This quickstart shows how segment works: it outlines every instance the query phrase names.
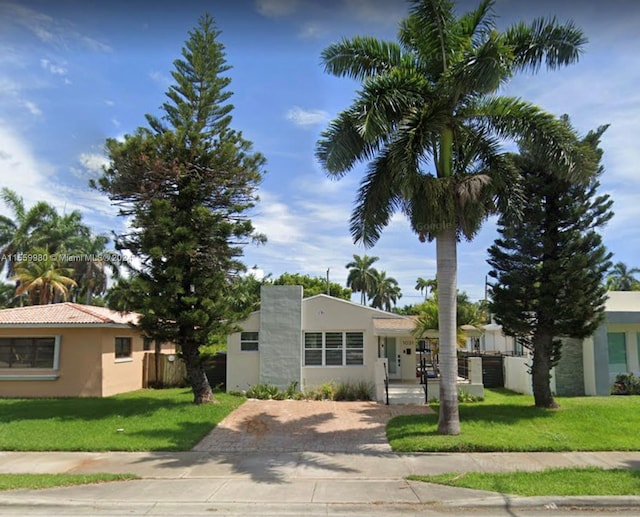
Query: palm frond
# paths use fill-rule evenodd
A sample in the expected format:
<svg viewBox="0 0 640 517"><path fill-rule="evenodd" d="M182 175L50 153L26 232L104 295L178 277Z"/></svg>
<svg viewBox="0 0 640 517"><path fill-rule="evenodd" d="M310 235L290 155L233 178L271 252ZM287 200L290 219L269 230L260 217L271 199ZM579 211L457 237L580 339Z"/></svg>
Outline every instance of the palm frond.
<svg viewBox="0 0 640 517"><path fill-rule="evenodd" d="M537 18L529 24L523 22L516 24L505 31L504 40L513 49L514 63L514 68L518 70L528 70L536 72L543 63L552 70L578 61L584 47L588 41L583 32L570 21L562 25L554 18L547 19L543 18Z"/></svg>
<svg viewBox="0 0 640 517"><path fill-rule="evenodd" d="M461 36L471 39L473 44L478 44L495 26L495 17L493 10L494 0L482 0L476 9L465 14L458 20L458 30Z"/></svg>
<svg viewBox="0 0 640 517"><path fill-rule="evenodd" d="M452 30L455 21L454 8L454 2L446 0L410 0L410 16L401 23L399 34L399 40L403 46L414 51L426 63L434 76L448 68L450 55L459 47L454 42L454 34Z"/></svg>
<svg viewBox="0 0 640 517"><path fill-rule="evenodd" d="M339 178L352 169L357 162L371 159L375 154L378 148L378 143L366 141L357 128L357 115L353 109L347 109L339 114L337 118L330 123L328 129L323 132L316 145L316 157L329 175Z"/></svg>
<svg viewBox="0 0 640 517"><path fill-rule="evenodd" d="M363 80L368 77L385 72L400 64L402 60L402 52L400 46L394 42L382 41L372 37L354 37L330 45L321 52L321 60L327 73L340 77L348 77L358 80Z"/></svg>
<svg viewBox="0 0 640 517"><path fill-rule="evenodd" d="M386 153L372 160L369 165L367 173L360 184L357 195L357 202L350 219L350 230L355 242L362 242L366 247L371 247L378 241L382 229L387 226L393 213L400 207L401 201L400 188L394 167Z"/></svg>

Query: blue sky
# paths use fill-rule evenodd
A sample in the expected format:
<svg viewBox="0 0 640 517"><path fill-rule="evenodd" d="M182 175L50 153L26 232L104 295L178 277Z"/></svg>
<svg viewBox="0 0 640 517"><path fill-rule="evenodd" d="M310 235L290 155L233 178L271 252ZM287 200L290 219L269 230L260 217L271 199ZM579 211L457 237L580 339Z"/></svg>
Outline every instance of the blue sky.
<svg viewBox="0 0 640 517"><path fill-rule="evenodd" d="M215 18L230 66L234 124L269 161L253 218L256 228L269 237L266 246L246 248L244 262L276 277L285 272L324 276L329 267L331 280L344 284L347 274L345 266L354 253L379 256L378 266L399 281L404 295L399 305L419 302L420 295L414 289L416 278L435 276L435 244L420 244L401 215L394 218L375 247L367 250L353 244L347 226L362 167L338 181L328 180L314 158L314 144L329 120L353 101L358 84L325 75L320 64L320 52L330 43L349 36L368 35L394 40L398 21L406 15L407 3L397 0L210 0L154 1L40 0L0 1L0 186L15 189L29 204L45 199L62 211L81 210L87 223L103 234L121 230L124 224L106 198L88 188L88 180L97 176L106 159L103 152L105 138L129 134L145 122L144 113L158 114L171 78L172 63L199 17L207 11ZM527 99L556 114L568 113L582 134L602 124L612 124L603 137L605 171L601 188L614 198L615 217L602 234L616 261L640 266L640 186L638 170L640 152L640 2L632 0L567 0L559 1L497 0L495 10L500 28L515 21L556 15L560 21L571 19L586 32L589 42L579 63L559 71L517 76L502 92ZM476 240L459 244L458 286L474 299L483 298L487 248L496 237L495 221L488 221ZM460 1L457 8L466 11L476 2Z"/></svg>

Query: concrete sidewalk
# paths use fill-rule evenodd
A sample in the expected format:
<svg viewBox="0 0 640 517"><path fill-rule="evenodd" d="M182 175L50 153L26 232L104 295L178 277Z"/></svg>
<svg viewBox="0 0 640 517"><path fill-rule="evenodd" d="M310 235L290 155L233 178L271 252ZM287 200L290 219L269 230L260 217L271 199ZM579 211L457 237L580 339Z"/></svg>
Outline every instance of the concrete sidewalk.
<svg viewBox="0 0 640 517"><path fill-rule="evenodd" d="M303 452L277 453L212 453L191 451L176 453L68 453L0 452L0 473L132 473L141 476L141 480L34 491L0 492L0 515L43 515L59 506L56 515L119 515L114 509L120 508L124 514L169 515L178 507L181 515L209 515L215 510L215 515L325 515L345 511L346 505L356 505L346 514L353 515L359 505L366 505L365 515L434 515L435 507L477 508L484 507L503 510L509 508L568 504L586 506L633 507L640 512L640 497L606 498L522 498L501 494L406 481L406 476L413 474L430 474L450 472L536 470L553 467L594 466L605 468L640 468L640 452L546 453L448 453L402 454L387 452L342 453ZM83 513L83 508L93 508L89 513Z"/></svg>

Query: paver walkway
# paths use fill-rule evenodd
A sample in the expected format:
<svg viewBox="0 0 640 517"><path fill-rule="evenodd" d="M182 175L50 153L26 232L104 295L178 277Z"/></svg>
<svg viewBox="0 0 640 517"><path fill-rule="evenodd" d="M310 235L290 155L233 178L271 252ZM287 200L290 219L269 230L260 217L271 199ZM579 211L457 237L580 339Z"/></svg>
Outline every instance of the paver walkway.
<svg viewBox="0 0 640 517"><path fill-rule="evenodd" d="M280 401L250 399L230 414L199 443L194 447L193 451L212 452L256 451L265 452L361 452L368 451L387 452L391 450L386 438L385 428L389 419L397 415L427 413L433 411L426 406L414 405L386 405L374 402L297 401L290 400Z"/></svg>

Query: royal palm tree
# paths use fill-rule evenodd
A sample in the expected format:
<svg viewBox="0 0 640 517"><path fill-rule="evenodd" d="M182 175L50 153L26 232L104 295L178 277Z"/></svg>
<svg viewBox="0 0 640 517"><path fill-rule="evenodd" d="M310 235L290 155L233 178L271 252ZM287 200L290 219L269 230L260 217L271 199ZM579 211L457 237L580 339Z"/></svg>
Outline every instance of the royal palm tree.
<svg viewBox="0 0 640 517"><path fill-rule="evenodd" d="M11 279L17 282L16 296L28 295L31 305L43 305L53 303L59 300L66 301L69 294L69 288L77 285L71 276L73 272L71 268L63 267L46 248L35 248L28 253L29 259L17 263L15 267L15 276Z"/></svg>
<svg viewBox="0 0 640 517"><path fill-rule="evenodd" d="M12 190L4 187L0 192L0 198L13 214L13 218L0 214L0 271L7 265L7 279L14 275L18 254L27 252L39 243L45 234L43 228L55 215L55 209L46 202L38 202L27 210L22 197Z"/></svg>
<svg viewBox="0 0 640 517"><path fill-rule="evenodd" d="M372 266L379 258L379 257L365 255L362 257L354 253L353 258L354 260L346 264L345 268L349 269L349 273L346 284L352 291L361 293L361 304L365 305L368 296L370 298L375 288L375 276L377 272Z"/></svg>
<svg viewBox="0 0 640 517"><path fill-rule="evenodd" d="M393 305L395 305L398 299L401 298L401 290L396 279L392 277L387 277L385 271L381 271L373 270L374 282L374 289L371 293L371 307L382 309L387 311L391 311Z"/></svg>
<svg viewBox="0 0 640 517"><path fill-rule="evenodd" d="M563 145L567 133L556 118L522 99L497 95L498 89L520 70L536 71L544 63L550 70L577 61L586 39L572 23L562 25L553 20L536 19L531 24L519 23L502 32L497 30L490 0L483 0L475 10L457 18L452 0L411 0L409 17L399 24L399 43L382 41L369 37L354 37L328 46L321 55L327 73L352 78L362 82L356 101L333 120L317 144L316 155L329 176L341 178L358 163L368 163L351 218L351 232L354 240L372 247L396 210L404 213L421 241L436 240L441 373L438 433L460 434L456 378L456 311L457 243L460 238L472 239L488 216L517 205L517 182L500 151L500 141L529 136L546 148L555 159L569 161Z"/></svg>
<svg viewBox="0 0 640 517"><path fill-rule="evenodd" d="M434 293L437 289L437 279L425 279L422 277L418 277L416 284L415 289L425 296L425 300L427 300L429 293Z"/></svg>
<svg viewBox="0 0 640 517"><path fill-rule="evenodd" d="M625 291L640 290L640 283L634 275L640 273L640 268L628 268L627 265L622 262L617 262L611 269L606 278L606 286L608 290L621 291Z"/></svg>

